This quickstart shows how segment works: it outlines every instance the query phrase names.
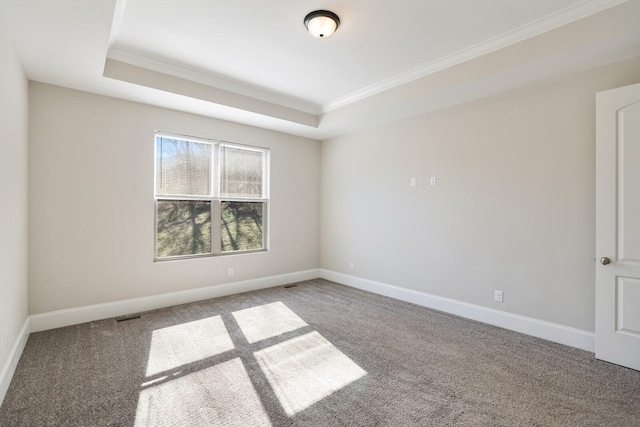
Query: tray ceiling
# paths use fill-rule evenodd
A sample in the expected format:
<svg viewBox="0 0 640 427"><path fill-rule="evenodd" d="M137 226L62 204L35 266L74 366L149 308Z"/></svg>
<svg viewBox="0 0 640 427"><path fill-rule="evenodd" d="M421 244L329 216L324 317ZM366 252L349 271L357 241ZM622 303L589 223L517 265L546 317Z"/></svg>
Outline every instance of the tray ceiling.
<svg viewBox="0 0 640 427"><path fill-rule="evenodd" d="M514 85L572 68L581 69L629 57L638 51L638 36L633 24L624 25L629 15L638 9L624 0L488 0L480 2L469 0L401 0L391 3L385 0L302 2L295 0L246 0L234 3L221 0L38 0L0 0L0 16L7 24L29 79L321 139L378 123L376 116L396 118L489 94L484 79L490 74L506 73ZM550 33L565 39L570 33L561 29L572 26L580 34L579 21L592 19L598 33L592 40L584 39L558 51L547 41L547 52L532 52L531 58L487 71L475 66L476 74L453 84L439 84L418 100L413 89L418 81L429 86L444 73ZM303 17L313 9L329 9L341 17L340 29L329 40L310 37L303 24ZM467 97L449 92L465 88ZM496 90L509 89L504 84L493 84ZM380 114L395 105L394 114ZM384 101L385 107L376 107L376 100Z"/></svg>

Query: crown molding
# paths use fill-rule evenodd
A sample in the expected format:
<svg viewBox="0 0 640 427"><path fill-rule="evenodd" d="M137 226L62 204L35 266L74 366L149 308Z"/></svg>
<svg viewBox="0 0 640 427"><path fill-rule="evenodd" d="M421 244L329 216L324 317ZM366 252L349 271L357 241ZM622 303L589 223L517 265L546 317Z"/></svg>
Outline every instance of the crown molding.
<svg viewBox="0 0 640 427"><path fill-rule="evenodd" d="M223 89L219 87L200 83L192 79L177 77L173 75L115 60L111 58L107 58L104 65L103 76L111 79L133 84L140 88L144 87L159 90L166 94L173 94L193 100L205 101L209 107L214 105L228 107L238 112L253 113L263 117L284 121L295 124L317 128L318 124L318 115L291 108L272 102L265 101L254 97Z"/></svg>
<svg viewBox="0 0 640 427"><path fill-rule="evenodd" d="M587 17L620 4L628 2L630 0L585 0L577 4L565 8L545 17L522 26L501 35L471 46L426 64L417 67L337 99L327 104L322 105L320 109L320 115L418 79L474 59L563 26Z"/></svg>
<svg viewBox="0 0 640 427"><path fill-rule="evenodd" d="M122 26L122 22L124 17L124 13L126 6L127 0L115 0L113 17L111 29L109 37L109 42L108 47L109 49L113 47L116 41Z"/></svg>
<svg viewBox="0 0 640 427"><path fill-rule="evenodd" d="M113 47L120 25L115 22L121 20L127 0L116 0L116 5L110 43L112 47L108 51L107 58L120 62L220 89L320 117L324 114L364 99L488 54L537 36L629 1L630 0L585 0L503 34L445 56L339 98L327 104L319 105L300 99L274 92L223 76L163 59L154 58L144 53L138 52L118 46Z"/></svg>
<svg viewBox="0 0 640 427"><path fill-rule="evenodd" d="M119 47L109 49L107 58L116 61L165 74L202 84L252 98L311 114L317 115L319 111L319 106L309 102L273 92L244 83L236 81L211 73L193 69L184 65L150 57L146 55Z"/></svg>

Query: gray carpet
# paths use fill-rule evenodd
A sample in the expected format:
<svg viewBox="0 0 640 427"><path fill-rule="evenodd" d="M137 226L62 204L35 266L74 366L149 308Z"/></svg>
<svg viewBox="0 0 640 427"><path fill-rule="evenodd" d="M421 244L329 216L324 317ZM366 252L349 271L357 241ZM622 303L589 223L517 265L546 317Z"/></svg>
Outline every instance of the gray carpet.
<svg viewBox="0 0 640 427"><path fill-rule="evenodd" d="M508 426L640 426L640 372L597 361L591 353L419 307L318 279L287 288L280 287L142 313L139 318L121 322L111 319L31 334L0 412L0 426L334 426L407 426L411 425Z"/></svg>

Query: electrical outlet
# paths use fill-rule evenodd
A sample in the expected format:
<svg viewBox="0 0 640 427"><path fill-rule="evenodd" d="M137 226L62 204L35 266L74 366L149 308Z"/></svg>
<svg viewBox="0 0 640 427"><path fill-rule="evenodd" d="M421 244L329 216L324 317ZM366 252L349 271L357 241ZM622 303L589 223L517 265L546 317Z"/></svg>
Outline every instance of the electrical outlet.
<svg viewBox="0 0 640 427"><path fill-rule="evenodd" d="M355 263L351 262L349 264L349 270L352 271L354 270L354 264Z"/></svg>
<svg viewBox="0 0 640 427"><path fill-rule="evenodd" d="M229 268L228 271L228 276L230 277L234 276L234 268Z"/></svg>
<svg viewBox="0 0 640 427"><path fill-rule="evenodd" d="M495 290L494 294L494 298L495 302L503 303L503 292L498 290Z"/></svg>
<svg viewBox="0 0 640 427"><path fill-rule="evenodd" d="M431 178L430 176L430 186L436 186L437 184L437 178L436 176L432 176Z"/></svg>
<svg viewBox="0 0 640 427"><path fill-rule="evenodd" d="M417 185L417 179L415 177L411 177L413 178L410 178L410 186L412 187L416 187Z"/></svg>

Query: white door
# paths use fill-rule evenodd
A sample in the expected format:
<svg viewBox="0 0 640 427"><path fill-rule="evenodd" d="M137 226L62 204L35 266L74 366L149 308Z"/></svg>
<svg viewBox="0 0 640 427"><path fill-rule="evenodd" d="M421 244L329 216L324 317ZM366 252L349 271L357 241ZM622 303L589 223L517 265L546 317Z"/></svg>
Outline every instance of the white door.
<svg viewBox="0 0 640 427"><path fill-rule="evenodd" d="M595 342L596 358L635 369L640 371L640 84L598 93L596 97L596 124L597 129L596 162L596 327Z"/></svg>

